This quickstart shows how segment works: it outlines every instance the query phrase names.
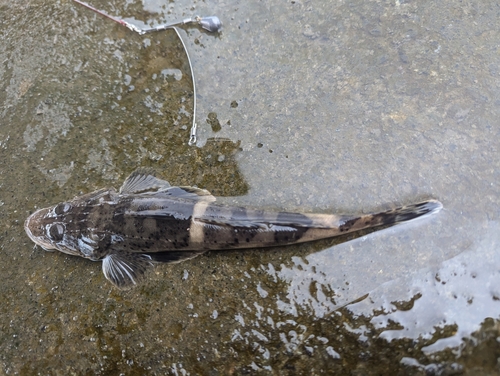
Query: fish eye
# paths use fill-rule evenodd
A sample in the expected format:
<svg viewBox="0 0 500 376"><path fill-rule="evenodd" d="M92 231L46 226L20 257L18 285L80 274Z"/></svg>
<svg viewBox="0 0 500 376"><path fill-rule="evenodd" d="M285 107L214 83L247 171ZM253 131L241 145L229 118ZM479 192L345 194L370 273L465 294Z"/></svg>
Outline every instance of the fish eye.
<svg viewBox="0 0 500 376"><path fill-rule="evenodd" d="M61 223L52 224L49 230L49 235L52 241L60 241L63 239L65 230L64 225L60 224Z"/></svg>
<svg viewBox="0 0 500 376"><path fill-rule="evenodd" d="M67 212L71 209L71 205L68 203L63 203L65 202L58 204L54 209L55 214L58 215L63 214Z"/></svg>

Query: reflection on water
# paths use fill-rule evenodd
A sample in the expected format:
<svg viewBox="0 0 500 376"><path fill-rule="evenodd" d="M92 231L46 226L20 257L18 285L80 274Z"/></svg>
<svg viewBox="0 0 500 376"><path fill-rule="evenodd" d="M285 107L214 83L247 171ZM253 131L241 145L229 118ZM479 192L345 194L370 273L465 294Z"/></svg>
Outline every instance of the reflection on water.
<svg viewBox="0 0 500 376"><path fill-rule="evenodd" d="M226 27L217 38L191 26L182 30L197 74L199 147L188 147L193 98L189 68L182 46L172 31L140 36L69 1L48 3L32 0L0 4L0 53L0 237L2 284L0 295L0 357L5 374L68 373L123 374L234 374L259 372L263 374L442 374L498 371L499 344L498 217L500 205L498 189L498 44L495 3L413 2L318 1L268 2L109 1L93 5L139 25L154 25L198 14L219 16ZM176 185L196 185L239 205L310 212L369 212L432 197L443 201L445 209L434 217L358 237L342 244L330 241L262 251L210 253L178 265L159 265L148 284L129 293L110 289L96 263L33 248L21 226L29 212L105 186L117 185L138 166L154 167L158 175Z"/></svg>
<svg viewBox="0 0 500 376"><path fill-rule="evenodd" d="M484 236L472 249L444 262L437 268L421 270L413 277L391 281L370 292L369 297L362 302L347 306L353 314L372 317L370 321L374 328L381 329L380 338L390 341L407 338L423 341L422 350L426 355L452 348L457 357L461 354L461 349L479 329L486 318L500 318L500 254L490 251L498 249L500 242L498 231L498 222L492 222ZM411 304L398 307L401 301L411 302ZM387 328L394 325L399 326L398 330Z"/></svg>
<svg viewBox="0 0 500 376"><path fill-rule="evenodd" d="M498 288L500 281L499 256L489 251L500 246L496 222L490 225L483 238L468 251L435 267L418 270L413 275L384 283L355 301L339 307L338 300L342 301L344 288L335 288L335 277L324 272L322 263L315 259L318 253L303 258L291 257L291 266L282 265L278 270L271 264L260 268L267 274L266 278L258 277L259 281L254 288L262 298L251 306L244 304L245 313L234 316L241 327L233 333L232 340L244 342L261 353L252 364L253 370L269 368L269 359L276 355L276 340L289 352L313 354L317 350L330 355L334 359L342 359L349 369L352 365L349 358L354 348L358 358L364 352L362 363L371 364L378 356L377 370L389 365L391 370L396 369L395 361L403 369L434 374L444 374L464 371L464 364L472 366L477 364L476 356L493 342L496 349L495 341L500 333L498 326L492 319L500 317L500 309ZM497 363L494 350L482 364L496 369ZM329 324L330 328L324 336L317 334L317 321ZM273 296L273 286L285 282L287 293L279 292ZM390 348L403 352L404 356L386 353ZM300 319L309 314L314 320L305 322ZM274 321L284 317L289 317L284 321ZM257 279L253 274L247 278ZM332 332L337 334L332 338Z"/></svg>

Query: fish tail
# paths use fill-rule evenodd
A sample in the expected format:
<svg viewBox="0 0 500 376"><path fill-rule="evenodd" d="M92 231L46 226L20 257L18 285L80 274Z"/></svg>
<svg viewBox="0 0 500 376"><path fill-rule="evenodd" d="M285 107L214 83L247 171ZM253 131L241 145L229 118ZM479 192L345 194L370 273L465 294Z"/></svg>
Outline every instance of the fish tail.
<svg viewBox="0 0 500 376"><path fill-rule="evenodd" d="M424 216L439 212L443 207L440 201L434 200L427 200L419 203L401 207L401 208L395 210L395 223L404 222Z"/></svg>
<svg viewBox="0 0 500 376"><path fill-rule="evenodd" d="M433 214L441 210L443 206L438 200L428 200L418 203L404 206L379 213L365 215L345 220L344 223L339 226L340 233L350 232L373 227L392 225L413 220L417 218Z"/></svg>

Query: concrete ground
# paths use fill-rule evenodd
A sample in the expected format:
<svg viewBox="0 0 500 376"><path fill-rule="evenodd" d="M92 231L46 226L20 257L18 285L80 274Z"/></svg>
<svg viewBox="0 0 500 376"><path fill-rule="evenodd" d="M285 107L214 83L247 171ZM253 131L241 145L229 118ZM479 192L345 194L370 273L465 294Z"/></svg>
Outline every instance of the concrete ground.
<svg viewBox="0 0 500 376"><path fill-rule="evenodd" d="M91 1L100 9L140 26L142 21L154 25L195 15L218 15L225 27L217 36L191 26L181 30L193 63L197 87L198 142L188 147L193 108L190 68L181 45L173 30L141 36L70 1L0 0L0 239L2 284L0 290L0 372L6 374L175 374L314 374L408 374L413 375L496 374L500 352L500 234L499 159L500 59L498 23L500 8L496 1L282 1ZM159 265L145 284L126 293L113 288L102 274L100 264L34 247L23 231L23 222L30 212L106 186L119 187L128 174L140 166L152 167L173 185L195 185L209 190L223 202L279 210L352 213L377 211L430 198L440 199L445 208L433 217L375 232L301 245L263 250L212 252L177 265Z"/></svg>

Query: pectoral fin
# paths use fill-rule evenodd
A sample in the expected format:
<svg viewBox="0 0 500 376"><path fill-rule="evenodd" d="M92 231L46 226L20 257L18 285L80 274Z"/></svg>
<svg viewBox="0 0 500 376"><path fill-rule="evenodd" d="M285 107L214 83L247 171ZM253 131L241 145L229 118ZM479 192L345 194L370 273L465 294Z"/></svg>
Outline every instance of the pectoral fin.
<svg viewBox="0 0 500 376"><path fill-rule="evenodd" d="M107 256L102 260L102 267L105 277L119 289L127 289L138 285L145 277L146 272L153 269L153 264L150 256L142 254L121 252L119 253L114 253Z"/></svg>

